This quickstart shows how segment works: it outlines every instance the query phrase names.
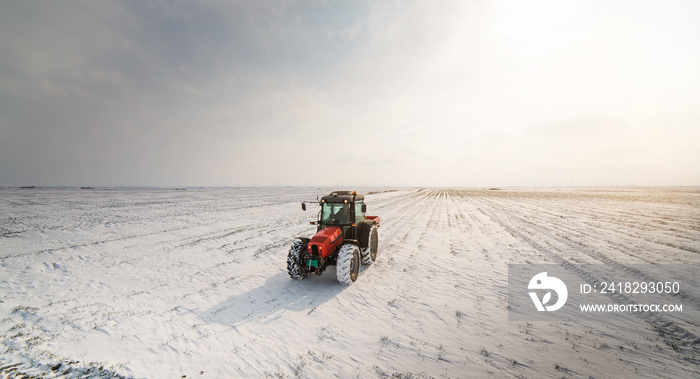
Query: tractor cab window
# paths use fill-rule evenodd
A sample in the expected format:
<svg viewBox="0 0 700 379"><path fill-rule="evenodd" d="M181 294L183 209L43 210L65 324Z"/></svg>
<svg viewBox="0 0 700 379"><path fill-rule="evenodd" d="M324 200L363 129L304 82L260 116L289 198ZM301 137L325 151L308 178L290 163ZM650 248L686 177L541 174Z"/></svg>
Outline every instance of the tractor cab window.
<svg viewBox="0 0 700 379"><path fill-rule="evenodd" d="M364 215L362 212L362 201L356 201L355 204L355 222L358 226L359 225L364 221Z"/></svg>
<svg viewBox="0 0 700 379"><path fill-rule="evenodd" d="M321 223L328 225L345 225L353 223L352 216L351 205L344 203L323 203L321 218Z"/></svg>

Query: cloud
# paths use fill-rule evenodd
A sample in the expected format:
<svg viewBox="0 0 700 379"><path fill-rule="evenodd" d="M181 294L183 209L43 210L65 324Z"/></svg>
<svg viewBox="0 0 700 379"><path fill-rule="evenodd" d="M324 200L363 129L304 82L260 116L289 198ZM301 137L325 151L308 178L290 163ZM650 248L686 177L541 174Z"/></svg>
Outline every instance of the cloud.
<svg viewBox="0 0 700 379"><path fill-rule="evenodd" d="M697 4L665 5L618 2L594 4L501 1L481 3L455 1L329 2L319 4L293 1L236 2L211 0L200 2L72 2L41 4L14 2L0 5L0 185L44 184L155 185L333 184L337 176L299 175L322 162L333 162L346 181L477 185L500 178L516 183L553 184L574 163L591 183L625 167L635 170L640 183L659 183L637 163L659 161L688 173L694 170L697 129L684 121L697 117L700 54L693 47L698 41ZM672 181L677 184L698 183L697 174L679 175Z"/></svg>

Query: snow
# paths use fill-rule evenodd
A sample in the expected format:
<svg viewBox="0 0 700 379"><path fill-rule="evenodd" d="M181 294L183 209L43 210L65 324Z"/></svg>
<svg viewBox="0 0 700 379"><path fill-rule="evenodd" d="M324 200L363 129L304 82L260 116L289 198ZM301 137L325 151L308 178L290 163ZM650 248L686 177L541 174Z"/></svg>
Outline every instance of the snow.
<svg viewBox="0 0 700 379"><path fill-rule="evenodd" d="M509 322L507 308L508 263L603 263L621 266L643 263L700 264L700 192L697 188L607 189L585 188L480 190L407 189L387 190L352 188L367 194L368 214L381 216L377 262L364 267L357 281L349 286L338 283L333 266L321 276L294 282L286 272L286 254L295 236L312 236L315 208L303 213L299 204L330 192L330 188L303 188L73 189L0 189L0 374L50 377L218 378L223 377L502 377L687 377L700 375L700 323L654 323L643 320L559 322Z"/></svg>

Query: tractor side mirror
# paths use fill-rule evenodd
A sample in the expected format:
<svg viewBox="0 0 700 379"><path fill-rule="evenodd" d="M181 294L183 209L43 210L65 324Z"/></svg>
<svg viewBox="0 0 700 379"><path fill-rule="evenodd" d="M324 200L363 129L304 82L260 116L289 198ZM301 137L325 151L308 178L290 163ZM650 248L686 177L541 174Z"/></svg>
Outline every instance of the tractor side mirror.
<svg viewBox="0 0 700 379"><path fill-rule="evenodd" d="M303 211L306 211L306 207L305 203L302 202L301 205Z"/></svg>
<svg viewBox="0 0 700 379"><path fill-rule="evenodd" d="M367 208L366 204L362 204L361 207L361 209L362 213L366 213Z"/></svg>

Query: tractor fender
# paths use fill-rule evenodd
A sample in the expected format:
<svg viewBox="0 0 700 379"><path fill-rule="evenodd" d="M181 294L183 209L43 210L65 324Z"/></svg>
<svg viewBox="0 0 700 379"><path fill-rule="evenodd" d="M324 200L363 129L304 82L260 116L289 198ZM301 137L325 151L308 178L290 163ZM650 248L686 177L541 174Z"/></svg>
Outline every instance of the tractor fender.
<svg viewBox="0 0 700 379"><path fill-rule="evenodd" d="M359 247L361 247L359 241L354 239L344 239L343 242L343 244L351 244L355 245Z"/></svg>
<svg viewBox="0 0 700 379"><path fill-rule="evenodd" d="M295 237L295 239L298 239L302 241L305 245L309 243L310 239L311 238L303 237Z"/></svg>
<svg viewBox="0 0 700 379"><path fill-rule="evenodd" d="M372 228L372 226L376 224L376 221L372 219L367 219L363 221L359 240L359 246L362 248L366 248L369 244L370 232Z"/></svg>

